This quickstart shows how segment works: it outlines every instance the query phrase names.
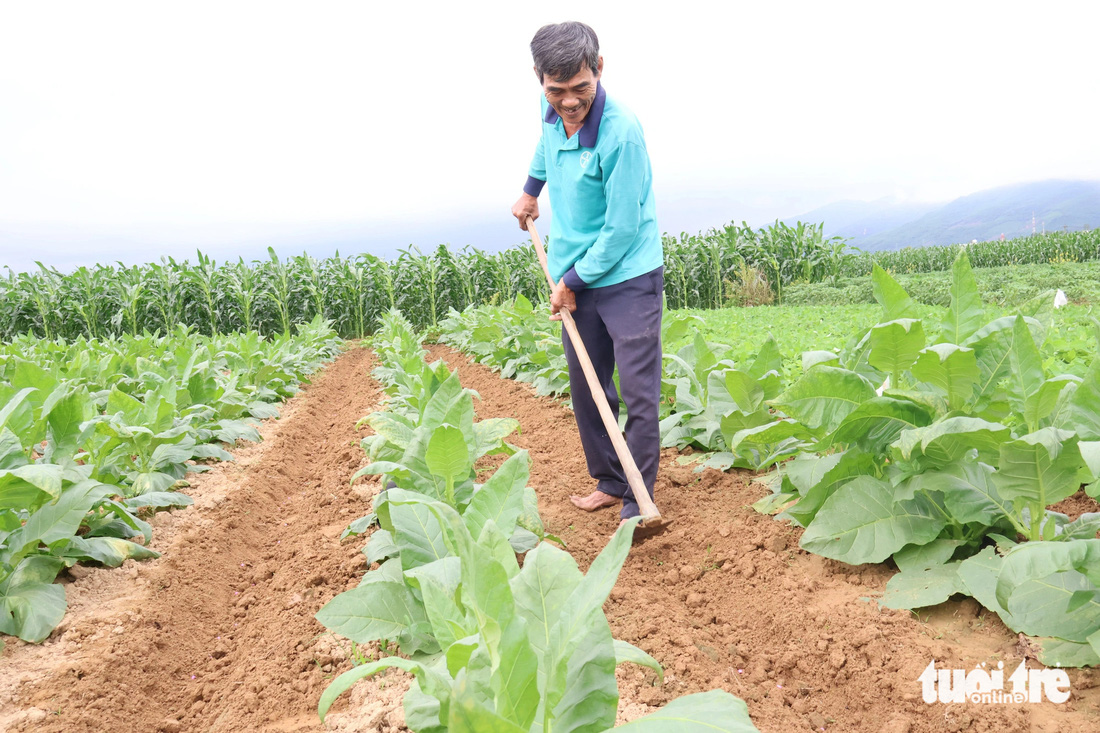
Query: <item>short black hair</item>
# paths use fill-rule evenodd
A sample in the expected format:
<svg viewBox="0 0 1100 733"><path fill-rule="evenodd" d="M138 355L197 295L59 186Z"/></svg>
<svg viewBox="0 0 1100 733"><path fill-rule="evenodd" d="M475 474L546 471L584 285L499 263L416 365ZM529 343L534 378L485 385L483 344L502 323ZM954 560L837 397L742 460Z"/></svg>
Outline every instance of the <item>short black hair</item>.
<svg viewBox="0 0 1100 733"><path fill-rule="evenodd" d="M531 48L536 70L542 82L547 75L556 81L566 81L579 73L584 66L588 66L594 74L598 73L599 45L597 36L594 30L586 24L574 21L562 22L564 23L546 25L538 30L531 42Z"/></svg>

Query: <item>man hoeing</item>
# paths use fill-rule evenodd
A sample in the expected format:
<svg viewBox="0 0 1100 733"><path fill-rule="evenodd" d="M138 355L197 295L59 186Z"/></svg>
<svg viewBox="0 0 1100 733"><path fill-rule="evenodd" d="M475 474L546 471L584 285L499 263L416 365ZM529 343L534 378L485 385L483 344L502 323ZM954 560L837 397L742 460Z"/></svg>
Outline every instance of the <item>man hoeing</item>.
<svg viewBox="0 0 1100 733"><path fill-rule="evenodd" d="M542 131L523 192L511 211L526 231L526 217L539 218L537 196L548 185L553 217L548 256L551 275L558 283L551 296L552 314L567 308L572 314L612 409L617 413L619 397L612 377L617 364L621 393L628 412L625 439L651 497L659 461L658 405L661 385L661 323L663 304L663 251L655 214L651 167L641 127L635 116L605 92L600 82L603 66L595 32L583 23L569 22L541 27L531 42L535 72L543 88ZM590 511L620 503L623 520L640 514L569 339L564 339L574 410L590 474L597 482L596 490L586 496L570 497L575 506Z"/></svg>

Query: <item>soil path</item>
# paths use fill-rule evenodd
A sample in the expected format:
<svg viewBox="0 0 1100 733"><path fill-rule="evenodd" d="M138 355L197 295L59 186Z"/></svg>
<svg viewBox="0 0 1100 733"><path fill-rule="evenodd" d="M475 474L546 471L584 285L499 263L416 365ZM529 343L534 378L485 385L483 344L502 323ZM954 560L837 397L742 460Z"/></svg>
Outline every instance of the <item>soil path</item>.
<svg viewBox="0 0 1100 733"><path fill-rule="evenodd" d="M799 530L754 512L749 505L766 493L749 472L695 472L677 463L677 451L664 452L655 495L664 517L674 520L668 532L635 546L605 608L615 637L637 644L666 668L665 685L656 687L654 674L628 666L620 668L621 720L631 719L680 695L720 687L746 700L754 723L765 733L818 730L905 733L972 731L978 733L1100 731L1100 694L1091 671L1069 671L1074 696L1064 705L924 704L918 677L933 658L938 668L971 670L979 663L995 666L1003 660L1007 676L1023 659L1015 635L973 601L949 602L919 615L879 608L872 599L882 591L891 573L882 567L854 568L809 554L798 548ZM530 386L504 379L447 347L435 346L430 353L459 371L462 384L479 392L478 414L485 417L516 417L523 431L510 441L532 453L531 485L536 488L547 529L561 537L585 569L619 523L614 508L587 515L568 504L569 494L587 494L595 484L588 476L572 413L553 399L536 397Z"/></svg>
<svg viewBox="0 0 1100 733"><path fill-rule="evenodd" d="M236 460L191 478L195 506L154 517L154 547L164 554L156 561L129 564L121 569L75 569L75 580L68 585L70 611L59 630L38 646L11 641L0 663L0 730L84 731L322 731L316 712L317 697L348 651L312 617L325 601L359 582L366 568L360 541L340 542L339 535L351 520L366 512L369 483L349 492L349 479L363 462L355 422L376 407L382 394L369 375L372 359L369 351L352 346L282 408L282 418L264 423L262 443L235 451ZM385 699L374 699L383 712L362 710L360 730L380 730L383 716L399 707L401 691L388 691Z"/></svg>

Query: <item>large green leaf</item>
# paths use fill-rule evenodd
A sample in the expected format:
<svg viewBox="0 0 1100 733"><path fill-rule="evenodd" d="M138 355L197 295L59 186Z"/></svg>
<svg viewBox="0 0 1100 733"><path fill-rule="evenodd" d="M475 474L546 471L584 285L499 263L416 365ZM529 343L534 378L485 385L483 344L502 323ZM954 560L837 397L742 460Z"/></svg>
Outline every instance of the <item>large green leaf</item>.
<svg viewBox="0 0 1100 733"><path fill-rule="evenodd" d="M1029 430L1035 430L1038 426L1033 405L1038 399L1044 379L1042 360L1034 339L1022 316L1018 316L1014 324L1011 347L1009 351L1008 397L1015 410L1026 417L1032 417L1027 422Z"/></svg>
<svg viewBox="0 0 1100 733"><path fill-rule="evenodd" d="M846 453L842 452L827 454L804 453L783 465L784 474L798 493L803 496L821 480L823 476L837 464Z"/></svg>
<svg viewBox="0 0 1100 733"><path fill-rule="evenodd" d="M966 591L984 607L996 613L1007 627L1017 632L1022 630L1018 622L997 600L997 589L998 579L1003 567L1004 559L992 545L984 548L977 554L959 563L958 576Z"/></svg>
<svg viewBox="0 0 1100 733"><path fill-rule="evenodd" d="M1045 428L1005 443L1000 447L1000 465L993 478L1001 497L1016 502L1025 502L1032 506L1033 514L1038 514L1042 509L1075 493L1080 486L1078 472L1084 463L1077 445L1077 436L1073 433L1052 428Z"/></svg>
<svg viewBox="0 0 1100 733"><path fill-rule="evenodd" d="M1094 358L1084 378L1075 391L1069 402L1068 419L1074 429L1082 440L1095 441L1100 440L1100 359Z"/></svg>
<svg viewBox="0 0 1100 733"><path fill-rule="evenodd" d="M518 725L523 730L527 730L536 716L540 703L540 693L538 683L540 660L528 640L526 620L516 615L502 630L499 660L493 666L490 682L494 695L495 708L502 716ZM510 593L506 581L503 586L503 592Z"/></svg>
<svg viewBox="0 0 1100 733"><path fill-rule="evenodd" d="M465 424L467 413L471 424L473 412L472 399L469 393L462 389L457 371L452 373L443 381L424 406L419 424L431 431L449 421L453 425L460 425Z"/></svg>
<svg viewBox="0 0 1100 733"><path fill-rule="evenodd" d="M422 594L425 611L431 625L433 633L441 648L446 649L459 640L476 633L476 627L467 621L467 616L455 601L455 591L434 578L423 578L419 584Z"/></svg>
<svg viewBox="0 0 1100 733"><path fill-rule="evenodd" d="M451 425L443 425L433 431L424 456L428 469L434 475L447 480L456 481L469 475L472 464L471 458L465 437L460 429Z"/></svg>
<svg viewBox="0 0 1100 733"><path fill-rule="evenodd" d="M708 376L708 394L712 406L716 414L722 415L734 409L746 414L753 413L761 407L764 399L764 392L758 381L747 373L736 369L727 369L723 371L715 370Z"/></svg>
<svg viewBox="0 0 1100 733"><path fill-rule="evenodd" d="M898 572L887 582L886 589L880 602L884 607L896 609L909 609L925 607L942 603L956 593L963 592L963 586L957 574L958 563L951 563L923 569Z"/></svg>
<svg viewBox="0 0 1100 733"><path fill-rule="evenodd" d="M80 426L96 414L95 404L85 389L65 389L65 396L51 405L46 417L49 425L49 435L51 442L51 457L54 462L59 462L61 457L70 458L75 455L84 438Z"/></svg>
<svg viewBox="0 0 1100 733"><path fill-rule="evenodd" d="M56 501L46 504L30 515L22 527L12 533L7 539L8 547L0 551L0 557L5 561L24 550L40 543L47 544L73 537L88 513L96 503L113 493L113 487L91 480L84 480L65 489Z"/></svg>
<svg viewBox="0 0 1100 733"><path fill-rule="evenodd" d="M61 497L64 469L61 465L39 464L28 464L4 471L0 471L0 509L9 508L20 510L25 509L34 509L44 502Z"/></svg>
<svg viewBox="0 0 1100 733"><path fill-rule="evenodd" d="M1005 440L1010 439L1010 430L1003 425L972 417L958 416L948 418L924 427L903 431L895 444L903 459L916 459L923 456L925 464L931 466L944 466L959 460L971 450L976 450L979 457L993 464Z"/></svg>
<svg viewBox="0 0 1100 733"><path fill-rule="evenodd" d="M506 437L517 431L520 427L520 423L512 418L491 418L474 423L473 428L477 445L476 454L479 456L498 448Z"/></svg>
<svg viewBox="0 0 1100 733"><path fill-rule="evenodd" d="M827 499L835 493L837 489L856 477L875 473L875 461L871 455L858 449L851 449L842 453L833 454L836 458L835 462L822 459L824 472L806 491L796 504L786 510L783 515L790 518L801 526L808 526ZM817 476L819 471L815 470L813 476Z"/></svg>
<svg viewBox="0 0 1100 733"><path fill-rule="evenodd" d="M1100 591L1077 570L1069 570L1045 576L1030 577L1010 586L1011 591L1001 594L1008 567L1007 560L1011 558L1011 553L1006 558L1006 566L998 583L998 597L1007 599L1007 607L1019 631L1030 635L1043 636L1054 636L1076 642L1083 643L1100 628ZM1063 543L1034 542L1027 545L1058 545ZM1085 598L1084 605L1075 605L1078 598Z"/></svg>
<svg viewBox="0 0 1100 733"><path fill-rule="evenodd" d="M62 557L98 562L107 567L117 567L128 559L144 560L159 557L161 554L136 543L125 539L109 537L94 537L90 538L76 537L70 537L61 553Z"/></svg>
<svg viewBox="0 0 1100 733"><path fill-rule="evenodd" d="M774 406L813 431L831 432L842 422L844 418L862 403L876 396L873 385L857 373L834 367L818 366L806 373L773 401Z"/></svg>
<svg viewBox="0 0 1100 733"><path fill-rule="evenodd" d="M767 338L754 358L751 365L745 370L754 379L761 380L770 372L781 372L783 367L781 354L776 340L773 335L769 333Z"/></svg>
<svg viewBox="0 0 1100 733"><path fill-rule="evenodd" d="M840 488L826 500L814 519L803 533L800 544L807 551L851 564L881 562L907 544L923 544L936 538L945 525L945 520L927 498L919 495L911 500L894 502L891 484L870 476L859 476Z"/></svg>
<svg viewBox="0 0 1100 733"><path fill-rule="evenodd" d="M987 401L993 399L997 393L1000 382L1007 376L1011 367L1010 355L1017 316L1004 316L988 323L960 344L974 349L980 373L980 377L975 389L976 398ZM1034 335L1042 332L1042 326L1034 319L1025 317L1025 322Z"/></svg>
<svg viewBox="0 0 1100 733"><path fill-rule="evenodd" d="M407 571L418 566L426 564L450 555L439 521L433 512L424 503L397 503L411 498L424 496L413 492L401 492L395 488L387 491L389 519L392 523L394 541L399 548L402 568Z"/></svg>
<svg viewBox="0 0 1100 733"><path fill-rule="evenodd" d="M506 534L510 535L523 508L524 495L523 490L526 486L529 475L530 463L529 454L524 450L510 456L474 494L463 515L463 519L472 537L479 537L485 524L491 520Z"/></svg>
<svg viewBox="0 0 1100 733"><path fill-rule="evenodd" d="M960 524L977 523L992 526L1013 514L1010 503L1000 494L993 479L994 469L986 464L974 461L956 461L936 470L926 471L913 477L906 485L910 492L917 490L941 492L945 506L953 519Z"/></svg>
<svg viewBox="0 0 1100 733"><path fill-rule="evenodd" d="M917 317L918 311L916 304L895 279L876 262L873 266L871 276L873 295L876 301L882 306L884 314L884 320L889 321L904 318Z"/></svg>
<svg viewBox="0 0 1100 733"><path fill-rule="evenodd" d="M387 639L396 639L416 624L427 624L427 618L423 608L404 584L385 581L379 581L360 586L339 594L321 608L316 615L318 621L329 629L358 643Z"/></svg>
<svg viewBox="0 0 1100 733"><path fill-rule="evenodd" d="M1005 556L1004 564L998 581L997 594L999 602L1004 605L1016 586L1027 580L1070 571L1078 571L1084 574L1088 580L1100 587L1100 539L1084 539L1064 542L1030 542L1017 546ZM1096 621L1100 625L1100 615Z"/></svg>
<svg viewBox="0 0 1100 733"><path fill-rule="evenodd" d="M812 350L810 351L804 351L801 356L803 372L807 371L813 367L818 365L841 366L839 354L832 351L818 350Z"/></svg>
<svg viewBox="0 0 1100 733"><path fill-rule="evenodd" d="M910 545L893 554L892 558L897 565L899 570L906 572L918 571L943 565L948 562L958 547L962 544L962 540L940 538L923 545Z"/></svg>
<svg viewBox="0 0 1100 733"><path fill-rule="evenodd" d="M922 322L916 319L898 319L872 327L870 336L871 348L869 359L871 365L889 374L897 375L911 367L916 360L919 353L925 346L926 339Z"/></svg>
<svg viewBox="0 0 1100 733"><path fill-rule="evenodd" d="M13 432L4 426L0 431L0 471L6 471L24 466L30 462L23 450L21 441Z"/></svg>
<svg viewBox="0 0 1100 733"><path fill-rule="evenodd" d="M368 563L380 563L389 558L397 556L400 551L393 539L393 535L388 530L382 529L378 529L372 533L364 550Z"/></svg>
<svg viewBox="0 0 1100 733"><path fill-rule="evenodd" d="M1070 412L1069 403L1075 395L1081 380L1074 375L1057 375L1043 382L1037 395L1025 401L1024 419L1027 424L1042 427L1046 426L1063 427Z"/></svg>
<svg viewBox="0 0 1100 733"><path fill-rule="evenodd" d="M526 555L521 571L511 582L517 610L527 619L529 636L532 645L540 655L546 655L551 643L551 633L559 619L563 608L582 577L575 561L568 553L547 543L542 543Z"/></svg>
<svg viewBox="0 0 1100 733"><path fill-rule="evenodd" d="M447 730L451 733L528 733L528 727L518 725L486 707L475 694L464 694L465 686L460 683L457 688L458 694L451 704Z"/></svg>
<svg viewBox="0 0 1100 733"><path fill-rule="evenodd" d="M985 321L985 314L975 279L965 250L960 250L952 268L952 279L950 291L950 305L941 324L941 340L949 343L960 344L978 330Z"/></svg>
<svg viewBox="0 0 1100 733"><path fill-rule="evenodd" d="M760 733L750 720L746 703L723 690L712 690L707 692L688 695L677 698L655 712L615 728L626 733Z"/></svg>
<svg viewBox="0 0 1100 733"><path fill-rule="evenodd" d="M390 412L377 412L371 414L366 420L375 433L383 437L389 442L404 449L412 439L412 428L404 417Z"/></svg>
<svg viewBox="0 0 1100 733"><path fill-rule="evenodd" d="M959 408L969 400L980 377L980 373L973 349L957 346L951 343L944 343L930 346L922 350L911 370L914 377L930 385L947 399L951 408Z"/></svg>
<svg viewBox="0 0 1100 733"><path fill-rule="evenodd" d="M10 429L16 435L26 435L34 422L34 412L32 406L32 396L39 391L37 387L25 387L12 396L0 409L0 428Z"/></svg>
<svg viewBox="0 0 1100 733"><path fill-rule="evenodd" d="M610 631L601 610L626 558L638 519L634 518L620 527L567 597L556 622L550 631L548 647L544 656L546 675L543 687L546 704L543 715L551 715L562 724L572 721L565 729L593 729L589 726L608 726L613 722L618 698L617 688L614 682L615 655Z"/></svg>
<svg viewBox="0 0 1100 733"><path fill-rule="evenodd" d="M793 420L785 419L771 421L765 424L743 429L732 435L729 444L729 449L735 452L742 443L752 445L775 445L792 438L803 440L810 440L813 436L804 426Z"/></svg>
<svg viewBox="0 0 1100 733"><path fill-rule="evenodd" d="M867 452L876 453L883 451L887 446L895 441L903 430L918 428L928 425L932 419L927 410L908 400L901 400L886 396L876 396L862 403L854 410L848 414L829 438L829 443L855 444Z"/></svg>
<svg viewBox="0 0 1100 733"><path fill-rule="evenodd" d="M37 555L23 559L9 576L0 583L0 633L16 636L27 642L38 643L45 639L63 618L67 607L64 587L53 583L64 562L58 558Z"/></svg>
<svg viewBox="0 0 1100 733"><path fill-rule="evenodd" d="M1100 666L1100 630L1090 637L1098 640L1093 644L1074 642L1054 637L1040 637L1030 639L1031 643L1038 648L1037 656L1039 661L1049 667L1057 667L1068 668L1073 667Z"/></svg>
<svg viewBox="0 0 1100 733"><path fill-rule="evenodd" d="M547 698L552 717L551 728L557 730L576 731L600 731L613 726L619 698L617 685L615 681L616 655L612 635L606 619L601 609L591 610L580 626L572 644L564 650L568 660L554 666Z"/></svg>

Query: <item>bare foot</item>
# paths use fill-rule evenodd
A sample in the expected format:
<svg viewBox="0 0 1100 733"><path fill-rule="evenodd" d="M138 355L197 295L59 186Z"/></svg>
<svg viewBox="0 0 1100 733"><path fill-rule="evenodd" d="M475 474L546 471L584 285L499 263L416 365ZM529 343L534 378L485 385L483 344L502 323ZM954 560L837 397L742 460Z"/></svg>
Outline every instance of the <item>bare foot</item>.
<svg viewBox="0 0 1100 733"><path fill-rule="evenodd" d="M616 505L621 501L620 499L600 491L596 490L587 496L583 497L574 495L570 496L570 500L576 507L590 512L605 507Z"/></svg>

